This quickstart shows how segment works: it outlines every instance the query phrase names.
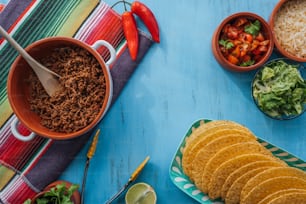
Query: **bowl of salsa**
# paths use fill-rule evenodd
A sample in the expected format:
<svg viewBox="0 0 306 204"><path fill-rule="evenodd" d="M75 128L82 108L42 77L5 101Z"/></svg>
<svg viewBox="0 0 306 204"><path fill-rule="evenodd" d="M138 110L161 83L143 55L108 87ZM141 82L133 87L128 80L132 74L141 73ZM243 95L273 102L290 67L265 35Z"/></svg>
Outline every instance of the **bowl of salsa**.
<svg viewBox="0 0 306 204"><path fill-rule="evenodd" d="M222 21L213 34L212 43L212 50L215 58L221 66L232 71L241 72L245 72L257 69L263 65L270 57L273 51L274 44L271 30L268 23L263 18L256 14L248 12L239 12L229 16Z"/></svg>

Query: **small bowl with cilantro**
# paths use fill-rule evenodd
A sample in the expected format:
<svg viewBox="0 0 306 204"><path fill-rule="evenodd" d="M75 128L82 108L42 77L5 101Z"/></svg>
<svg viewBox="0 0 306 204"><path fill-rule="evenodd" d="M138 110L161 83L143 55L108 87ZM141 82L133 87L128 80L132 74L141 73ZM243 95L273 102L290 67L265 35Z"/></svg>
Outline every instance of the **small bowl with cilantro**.
<svg viewBox="0 0 306 204"><path fill-rule="evenodd" d="M272 60L267 63L260 69L256 73L252 83L252 96L258 108L265 114L270 117L274 119L282 120L286 120L295 118L301 115L305 112L306 106L306 83L305 79L306 73L306 69L303 64L286 58L281 58Z"/></svg>
<svg viewBox="0 0 306 204"><path fill-rule="evenodd" d="M216 59L221 66L232 71L241 72L245 72L257 69L263 65L270 57L273 51L274 44L271 30L267 22L261 17L256 14L248 12L239 12L231 15L224 19L213 34L212 43L212 50Z"/></svg>

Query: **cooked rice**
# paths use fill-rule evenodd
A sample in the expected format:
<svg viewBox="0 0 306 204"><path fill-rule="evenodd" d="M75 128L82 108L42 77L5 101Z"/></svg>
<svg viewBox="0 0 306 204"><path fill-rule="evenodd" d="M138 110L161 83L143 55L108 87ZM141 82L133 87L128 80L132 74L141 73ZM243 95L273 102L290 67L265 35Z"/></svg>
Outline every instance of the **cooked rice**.
<svg viewBox="0 0 306 204"><path fill-rule="evenodd" d="M302 58L306 58L306 0L289 0L283 4L277 13L274 20L274 31L277 39L280 44L286 51L295 56Z"/></svg>

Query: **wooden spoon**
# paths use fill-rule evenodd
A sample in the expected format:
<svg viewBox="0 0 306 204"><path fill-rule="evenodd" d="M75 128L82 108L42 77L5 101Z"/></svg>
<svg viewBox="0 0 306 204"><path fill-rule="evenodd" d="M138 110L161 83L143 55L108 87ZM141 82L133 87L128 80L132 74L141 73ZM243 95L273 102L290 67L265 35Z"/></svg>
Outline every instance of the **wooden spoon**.
<svg viewBox="0 0 306 204"><path fill-rule="evenodd" d="M52 96L61 87L59 81L60 75L54 72L42 65L29 55L12 37L4 30L2 26L0 26L0 34L13 46L26 61L34 71L49 96Z"/></svg>

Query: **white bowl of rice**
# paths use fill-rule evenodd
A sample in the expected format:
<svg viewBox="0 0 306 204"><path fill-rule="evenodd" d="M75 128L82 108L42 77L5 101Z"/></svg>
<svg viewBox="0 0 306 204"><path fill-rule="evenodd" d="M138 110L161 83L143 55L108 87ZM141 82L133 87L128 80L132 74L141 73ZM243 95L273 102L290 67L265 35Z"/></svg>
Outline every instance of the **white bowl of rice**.
<svg viewBox="0 0 306 204"><path fill-rule="evenodd" d="M305 15L306 11L306 0L280 0L276 5L273 11L269 21L272 31L274 39L275 46L278 51L284 56L293 60L301 62L306 62L306 26L306 19Z"/></svg>

